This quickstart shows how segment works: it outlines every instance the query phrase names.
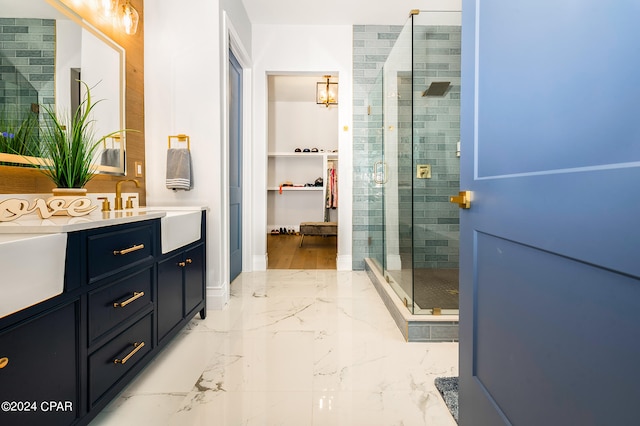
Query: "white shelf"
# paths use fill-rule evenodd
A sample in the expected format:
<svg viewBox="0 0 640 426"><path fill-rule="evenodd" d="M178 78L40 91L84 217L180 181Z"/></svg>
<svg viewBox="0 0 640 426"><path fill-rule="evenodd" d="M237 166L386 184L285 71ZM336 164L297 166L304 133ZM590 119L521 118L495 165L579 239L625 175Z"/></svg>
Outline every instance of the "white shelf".
<svg viewBox="0 0 640 426"><path fill-rule="evenodd" d="M321 187L282 187L282 191L321 191L325 188ZM279 191L281 187L268 187L267 190L270 191Z"/></svg>
<svg viewBox="0 0 640 426"><path fill-rule="evenodd" d="M309 157L319 157L326 156L329 158L334 158L334 159L338 157L338 153L328 152L310 152L306 153L294 152L269 152L268 155L270 157L296 157L300 158Z"/></svg>

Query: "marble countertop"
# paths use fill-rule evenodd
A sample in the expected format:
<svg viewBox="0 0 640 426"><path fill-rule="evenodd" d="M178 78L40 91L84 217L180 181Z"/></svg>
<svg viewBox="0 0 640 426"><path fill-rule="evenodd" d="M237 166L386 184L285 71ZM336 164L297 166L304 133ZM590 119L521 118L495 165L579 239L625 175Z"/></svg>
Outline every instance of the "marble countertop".
<svg viewBox="0 0 640 426"><path fill-rule="evenodd" d="M0 223L0 234L31 234L64 233L135 222L165 217L169 211L202 210L207 208L200 206L193 206L189 207L183 206L155 206L153 207L142 207L137 209L105 212L95 211L87 215L78 217L62 216L53 216L47 219L42 219L36 214L24 216L13 221Z"/></svg>

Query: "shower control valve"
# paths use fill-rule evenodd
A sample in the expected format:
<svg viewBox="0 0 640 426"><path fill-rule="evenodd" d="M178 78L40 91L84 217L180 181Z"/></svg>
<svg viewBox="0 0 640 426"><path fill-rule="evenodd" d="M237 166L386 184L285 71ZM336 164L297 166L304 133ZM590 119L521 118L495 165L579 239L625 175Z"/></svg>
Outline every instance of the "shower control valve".
<svg viewBox="0 0 640 426"><path fill-rule="evenodd" d="M431 179L431 165L429 164L420 164L416 166L416 178L421 179Z"/></svg>

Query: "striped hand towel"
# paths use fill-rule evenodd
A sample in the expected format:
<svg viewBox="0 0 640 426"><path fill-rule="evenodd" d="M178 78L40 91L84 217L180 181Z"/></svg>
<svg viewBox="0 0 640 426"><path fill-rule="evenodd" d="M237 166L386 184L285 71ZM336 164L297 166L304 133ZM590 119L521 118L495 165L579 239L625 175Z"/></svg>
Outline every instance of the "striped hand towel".
<svg viewBox="0 0 640 426"><path fill-rule="evenodd" d="M167 155L166 186L168 189L179 190L190 190L193 186L190 150L186 149L172 149L168 149Z"/></svg>

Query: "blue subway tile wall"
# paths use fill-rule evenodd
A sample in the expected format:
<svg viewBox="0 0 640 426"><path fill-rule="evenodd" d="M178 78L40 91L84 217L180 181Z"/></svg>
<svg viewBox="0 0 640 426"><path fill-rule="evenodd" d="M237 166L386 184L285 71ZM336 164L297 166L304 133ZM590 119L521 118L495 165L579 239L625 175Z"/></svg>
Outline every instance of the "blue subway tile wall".
<svg viewBox="0 0 640 426"><path fill-rule="evenodd" d="M413 213L413 225L410 215L401 215L400 231L400 255L409 257L413 246L414 268L458 268L457 232L459 228L457 207L449 203L449 196L459 191L459 160L455 152L459 141L460 87L460 26L414 26L413 81L411 75L400 76L398 90L400 97L398 107L402 118L399 124L398 161L405 166L400 172L399 178L406 185L399 191L400 211ZM381 263L383 254L383 213L382 186L374 181L379 177L382 154L382 109L381 70L401 31L403 26L359 25L353 27L353 68L354 72L353 113L354 147L353 174L353 270L364 269L364 258L371 258ZM430 82L450 81L450 87L443 97L422 97ZM431 164L432 180L416 179L414 171L414 164Z"/></svg>
<svg viewBox="0 0 640 426"><path fill-rule="evenodd" d="M31 111L31 104L52 104L54 99L55 45L55 37L56 33L55 20L45 19L0 18L0 109L12 108L13 104L18 112Z"/></svg>
<svg viewBox="0 0 640 426"><path fill-rule="evenodd" d="M459 192L459 159L456 155L457 144L460 139L460 26L421 26L415 25L413 29L414 54L413 61L413 118L414 122L413 143L413 164L431 164L432 179L418 179L413 173L413 210L414 216L413 239L413 268L458 269L459 206L449 203L449 197ZM443 96L422 96L432 82L449 82L450 86Z"/></svg>
<svg viewBox="0 0 640 426"><path fill-rule="evenodd" d="M382 99L380 74L382 67L404 26L366 25L355 25L353 29L353 179L353 270L364 270L364 258L381 260L383 252L382 230L383 226L382 189L380 185L375 183L376 173L375 167L382 155L382 134L381 130L382 114Z"/></svg>

